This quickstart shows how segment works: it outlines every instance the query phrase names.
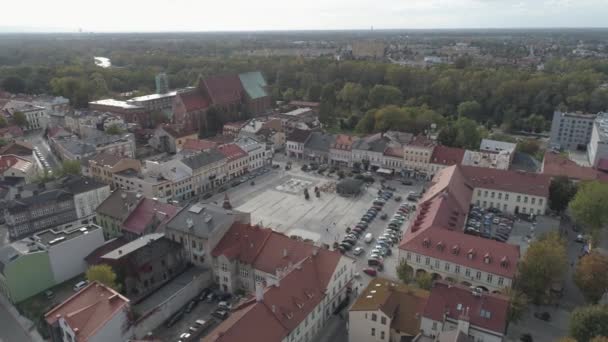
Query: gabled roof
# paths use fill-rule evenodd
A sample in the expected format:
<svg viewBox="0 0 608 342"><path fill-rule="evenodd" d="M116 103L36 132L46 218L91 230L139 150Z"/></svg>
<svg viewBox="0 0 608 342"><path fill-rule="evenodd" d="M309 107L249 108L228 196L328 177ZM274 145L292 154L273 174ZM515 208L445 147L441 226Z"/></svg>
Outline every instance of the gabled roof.
<svg viewBox="0 0 608 342"><path fill-rule="evenodd" d="M237 145L237 144L232 143L230 144L223 145L218 147L219 151L230 161L235 160L242 158L244 158L248 156L247 152Z"/></svg>
<svg viewBox="0 0 608 342"><path fill-rule="evenodd" d="M335 136L335 140L333 144L332 143L332 148L337 149L350 151L354 142L355 138L349 135L343 134L338 134Z"/></svg>
<svg viewBox="0 0 608 342"><path fill-rule="evenodd" d="M237 259L246 264L253 264L257 256L272 233L272 229L240 223L234 223L210 254L215 257L224 256L231 260Z"/></svg>
<svg viewBox="0 0 608 342"><path fill-rule="evenodd" d="M460 148L451 147L440 145L435 146L429 163L449 166L454 165L461 164L462 161L465 154L465 150Z"/></svg>
<svg viewBox="0 0 608 342"><path fill-rule="evenodd" d="M206 90L213 104L222 105L240 101L242 99L244 91L240 78L236 75L225 75L223 76L216 76L205 78L201 80L202 85Z"/></svg>
<svg viewBox="0 0 608 342"><path fill-rule="evenodd" d="M429 319L442 322L444 319L444 314L450 319L457 321L461 315L468 316L469 323L473 326L489 330L496 333L503 334L506 332L507 322L507 313L509 306L509 302L508 297L502 295L489 293L475 294L471 291L469 287L458 284L452 284L442 281L436 281L433 286L424 311L423 316Z"/></svg>
<svg viewBox="0 0 608 342"><path fill-rule="evenodd" d="M25 155L30 156L33 152L33 146L28 142L20 141L16 141L0 148L0 154L12 154L24 156Z"/></svg>
<svg viewBox="0 0 608 342"><path fill-rule="evenodd" d="M197 90L191 90L193 91L182 92L177 94L176 97L180 99L183 103L187 112L191 112L208 108L210 105L210 101Z"/></svg>
<svg viewBox="0 0 608 342"><path fill-rule="evenodd" d="M544 197L549 197L550 176L542 174L520 171L515 171L469 166L461 166L461 170L466 179L472 186L476 187L506 191Z"/></svg>
<svg viewBox="0 0 608 342"><path fill-rule="evenodd" d="M403 158L404 156L404 152L403 148L399 147L387 147L384 152L383 154L386 156L387 156L404 159Z"/></svg>
<svg viewBox="0 0 608 342"><path fill-rule="evenodd" d="M286 138L287 141L290 141L300 143L305 143L308 139L310 136L312 132L309 130L294 129Z"/></svg>
<svg viewBox="0 0 608 342"><path fill-rule="evenodd" d="M115 189L96 209L96 213L111 217L122 222L127 218L138 202L142 200L135 192L127 191L120 189Z"/></svg>
<svg viewBox="0 0 608 342"><path fill-rule="evenodd" d="M212 237L231 226L234 222L239 220L248 221L247 214L234 210L227 210L220 206L210 204L194 203L180 210L166 225L167 229L175 230L202 238L208 238Z"/></svg>
<svg viewBox="0 0 608 342"><path fill-rule="evenodd" d="M268 96L268 94L265 88L267 84L262 74L258 71L243 73L239 74L239 78L248 96L252 99L256 99Z"/></svg>
<svg viewBox="0 0 608 342"><path fill-rule="evenodd" d="M11 168L19 170L25 172L32 167L33 167L33 163L27 159L20 157L16 155L9 154L7 155L0 155L0 172L3 172Z"/></svg>
<svg viewBox="0 0 608 342"><path fill-rule="evenodd" d="M305 148L310 150L324 152L328 152L330 147L333 143L334 139L333 135L322 132L311 132L311 133L305 144Z"/></svg>
<svg viewBox="0 0 608 342"><path fill-rule="evenodd" d="M15 125L11 125L6 127L0 128L0 136L10 135L14 138L15 137L20 137L24 135L23 131L20 127Z"/></svg>
<svg viewBox="0 0 608 342"><path fill-rule="evenodd" d="M553 177L564 176L576 180L608 180L608 174L597 170L590 167L586 167L579 165L573 161L554 152L549 151L545 153L542 166L542 174ZM598 163L598 168L602 168L600 166ZM600 160L600 164L604 159Z"/></svg>
<svg viewBox="0 0 608 342"><path fill-rule="evenodd" d="M216 148L212 148L201 152L183 159L182 158L182 163L189 167L193 170L196 170L211 164L225 159L224 155Z"/></svg>
<svg viewBox="0 0 608 342"><path fill-rule="evenodd" d="M87 286L45 314L45 320L50 325L54 325L61 318L63 317L72 330L77 330L75 338L79 341L86 341L116 315L129 308L129 300L110 288L94 280Z"/></svg>
<svg viewBox="0 0 608 342"><path fill-rule="evenodd" d="M180 208L169 204L146 198L145 198L137 204L137 205L129 215L123 225L123 230L128 231L136 235L140 235L159 232L159 227L161 227L174 217Z"/></svg>
<svg viewBox="0 0 608 342"><path fill-rule="evenodd" d="M89 160L89 162L94 161L97 165L113 167L114 166L123 159L123 157L119 155L106 153L107 152L103 152L96 155L96 156Z"/></svg>

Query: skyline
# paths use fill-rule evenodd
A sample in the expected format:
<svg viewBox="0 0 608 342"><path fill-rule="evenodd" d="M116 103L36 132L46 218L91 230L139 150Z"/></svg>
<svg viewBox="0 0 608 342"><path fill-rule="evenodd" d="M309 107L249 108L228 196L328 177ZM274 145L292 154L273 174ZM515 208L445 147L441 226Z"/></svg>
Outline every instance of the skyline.
<svg viewBox="0 0 608 342"><path fill-rule="evenodd" d="M3 6L13 15L3 19L0 32L100 32L207 32L341 30L398 29L474 29L605 28L608 8L603 0L409 0L382 0L379 4L366 0L311 0L297 6L278 0L263 0L253 3L243 0L235 0L209 3L191 0L176 0L159 6L159 2L105 0L103 5L92 8L76 0L60 0L50 3L41 3L37 0L24 0Z"/></svg>

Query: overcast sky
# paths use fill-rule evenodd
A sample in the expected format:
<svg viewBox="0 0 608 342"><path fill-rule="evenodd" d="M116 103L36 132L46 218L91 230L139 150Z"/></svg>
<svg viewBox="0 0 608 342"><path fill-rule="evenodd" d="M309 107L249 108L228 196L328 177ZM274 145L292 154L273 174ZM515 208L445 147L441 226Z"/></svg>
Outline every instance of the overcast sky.
<svg viewBox="0 0 608 342"><path fill-rule="evenodd" d="M55 29L75 31L81 28L85 31L212 31L257 30L336 29L401 28L474 28L537 27L608 27L608 0L303 0L113 0L22 0L12 1L6 0L1 4L3 14L0 27L32 29Z"/></svg>

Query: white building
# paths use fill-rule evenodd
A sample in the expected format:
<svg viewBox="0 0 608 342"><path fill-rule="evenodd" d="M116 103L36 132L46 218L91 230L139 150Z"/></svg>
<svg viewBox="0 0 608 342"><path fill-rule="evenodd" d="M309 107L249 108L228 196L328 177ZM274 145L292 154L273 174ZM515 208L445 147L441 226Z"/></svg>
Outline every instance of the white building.
<svg viewBox="0 0 608 342"><path fill-rule="evenodd" d="M3 108L9 112L12 116L19 112L25 115L27 122L26 126L22 128L26 131L34 130L39 129L43 129L47 127L49 118L44 107L37 106L29 102L13 100L5 104Z"/></svg>
<svg viewBox="0 0 608 342"><path fill-rule="evenodd" d="M235 139L234 143L240 147L244 151L248 154L248 161L247 170L252 171L265 166L272 162L272 150L266 148L266 144L259 141L250 137L241 136Z"/></svg>
<svg viewBox="0 0 608 342"><path fill-rule="evenodd" d="M0 155L0 179L21 178L27 183L31 183L35 178L38 174L38 169L37 164L25 158L15 155Z"/></svg>
<svg viewBox="0 0 608 342"><path fill-rule="evenodd" d="M353 157L352 154L352 147L354 143L355 139L351 136L343 134L339 134L335 136L335 140L330 148L329 153L329 157L330 163L334 165L351 166Z"/></svg>
<svg viewBox="0 0 608 342"><path fill-rule="evenodd" d="M50 328L51 341L60 342L86 341L91 342L124 341L130 340L133 336L130 308L129 300L114 290L100 283L95 281L45 314L45 319Z"/></svg>
<svg viewBox="0 0 608 342"><path fill-rule="evenodd" d="M590 141L592 128L596 116L597 115L579 112L570 113L566 112L555 111L553 116L551 128L550 141L550 146L554 148L572 149L585 148Z"/></svg>
<svg viewBox="0 0 608 342"><path fill-rule="evenodd" d="M418 135L408 144L404 146L404 162L407 169L418 172L429 173L431 172L430 167L431 158L435 147L435 142L423 135Z"/></svg>
<svg viewBox="0 0 608 342"><path fill-rule="evenodd" d="M598 167L602 159L608 160L608 113L599 113L593 124L590 140L587 147L589 163L594 167Z"/></svg>

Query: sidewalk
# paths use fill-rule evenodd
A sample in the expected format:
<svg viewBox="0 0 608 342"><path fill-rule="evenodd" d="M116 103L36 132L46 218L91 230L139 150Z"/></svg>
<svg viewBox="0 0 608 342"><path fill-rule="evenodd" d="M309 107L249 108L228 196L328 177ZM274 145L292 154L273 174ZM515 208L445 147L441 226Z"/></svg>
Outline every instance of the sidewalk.
<svg viewBox="0 0 608 342"><path fill-rule="evenodd" d="M3 309L8 313L19 326L19 328L11 324L13 322L1 322L3 326L3 330L6 329L6 331L11 330L15 330L20 329L24 332L26 336L29 336L32 342L41 342L45 341L40 335L37 330L35 326L31 321L24 317L20 315L15 307L4 297L0 294L0 310Z"/></svg>

